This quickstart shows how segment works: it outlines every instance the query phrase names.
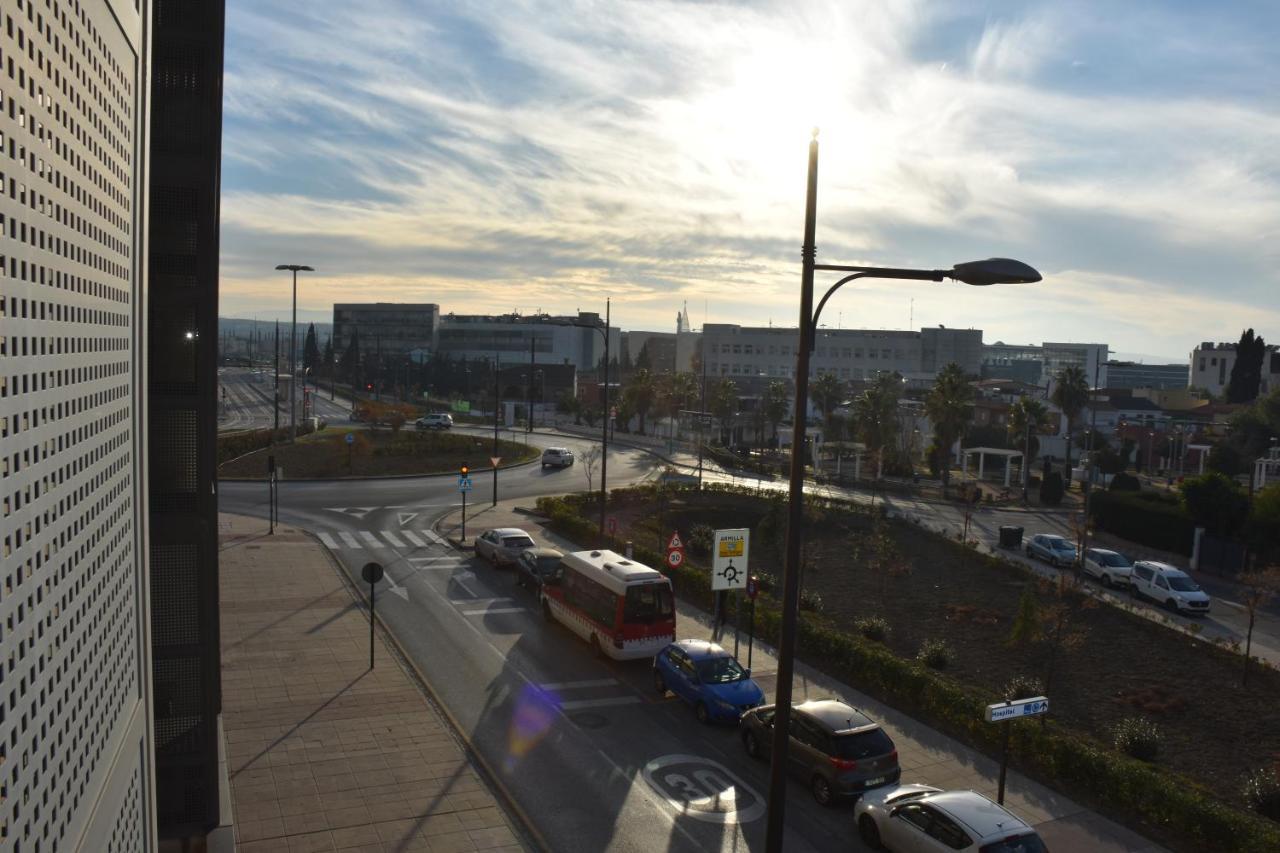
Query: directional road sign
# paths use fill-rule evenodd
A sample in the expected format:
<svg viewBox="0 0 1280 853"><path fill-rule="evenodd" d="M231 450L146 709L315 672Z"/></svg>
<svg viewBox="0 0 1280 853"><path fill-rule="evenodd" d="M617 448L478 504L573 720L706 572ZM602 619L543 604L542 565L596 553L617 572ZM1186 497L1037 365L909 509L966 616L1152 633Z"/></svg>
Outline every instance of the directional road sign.
<svg viewBox="0 0 1280 853"><path fill-rule="evenodd" d="M998 722L1047 713L1049 709L1049 700L1043 696L1016 700L988 705L985 715L986 722Z"/></svg>
<svg viewBox="0 0 1280 853"><path fill-rule="evenodd" d="M720 590L742 588L746 586L747 580L749 533L748 529L716 530L714 536L712 579L712 590Z"/></svg>
<svg viewBox="0 0 1280 853"><path fill-rule="evenodd" d="M345 436L345 442L349 445L354 443L354 434L349 432Z"/></svg>

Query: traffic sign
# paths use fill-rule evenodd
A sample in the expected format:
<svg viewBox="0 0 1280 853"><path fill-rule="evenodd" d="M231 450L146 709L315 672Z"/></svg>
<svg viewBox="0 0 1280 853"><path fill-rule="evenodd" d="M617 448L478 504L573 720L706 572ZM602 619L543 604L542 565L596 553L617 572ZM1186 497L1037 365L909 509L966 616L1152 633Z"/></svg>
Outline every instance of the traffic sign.
<svg viewBox="0 0 1280 853"><path fill-rule="evenodd" d="M607 519L606 526L610 535L614 535L617 533L618 525L617 518L613 516L609 516Z"/></svg>
<svg viewBox="0 0 1280 853"><path fill-rule="evenodd" d="M495 456L490 458L491 466L497 468L501 461L501 457Z"/></svg>
<svg viewBox="0 0 1280 853"><path fill-rule="evenodd" d="M345 436L345 442L349 445L354 444L354 434L349 432Z"/></svg>
<svg viewBox="0 0 1280 853"><path fill-rule="evenodd" d="M683 564L684 558L684 554L682 550L676 549L668 551L666 559L668 566L673 569L679 568Z"/></svg>
<svg viewBox="0 0 1280 853"><path fill-rule="evenodd" d="M1044 695L1030 698L1021 699L988 705L985 714L986 722L999 722L1012 719L1043 714L1049 712L1049 700Z"/></svg>
<svg viewBox="0 0 1280 853"><path fill-rule="evenodd" d="M382 579L384 572L383 566L376 562L369 562L362 567L361 574L364 581L371 584L375 584Z"/></svg>
<svg viewBox="0 0 1280 853"><path fill-rule="evenodd" d="M682 541L679 536L678 531L674 531L668 541L667 548L668 551L675 549L683 549L684 546Z"/></svg>
<svg viewBox="0 0 1280 853"><path fill-rule="evenodd" d="M715 530L714 539L712 577L712 590L723 590L746 587L749 545L749 529L742 529Z"/></svg>
<svg viewBox="0 0 1280 853"><path fill-rule="evenodd" d="M470 477L464 477L459 479L458 486L460 492L468 492L472 490L473 486L472 481Z"/></svg>

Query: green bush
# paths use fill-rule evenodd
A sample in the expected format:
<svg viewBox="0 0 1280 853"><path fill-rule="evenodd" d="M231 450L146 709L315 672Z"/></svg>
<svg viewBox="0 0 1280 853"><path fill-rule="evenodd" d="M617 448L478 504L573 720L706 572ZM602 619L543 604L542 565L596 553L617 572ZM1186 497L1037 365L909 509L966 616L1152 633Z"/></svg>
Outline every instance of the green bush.
<svg viewBox="0 0 1280 853"><path fill-rule="evenodd" d="M1062 475L1055 471L1044 476L1040 485L1039 498L1040 503L1045 505L1056 506L1061 503L1064 495L1064 488Z"/></svg>
<svg viewBox="0 0 1280 853"><path fill-rule="evenodd" d="M709 524L697 523L690 528L688 545L691 552L700 556L710 556L714 541L714 530Z"/></svg>
<svg viewBox="0 0 1280 853"><path fill-rule="evenodd" d="M1043 683L1037 677L1019 674L1013 677L1006 683L1001 692L1003 699L1011 701L1039 696L1044 693Z"/></svg>
<svg viewBox="0 0 1280 853"><path fill-rule="evenodd" d="M883 642L888 636L890 629L889 623L882 617L873 615L856 620L855 627L861 635L870 640L877 642Z"/></svg>
<svg viewBox="0 0 1280 853"><path fill-rule="evenodd" d="M1113 743L1118 750L1140 760L1150 762L1155 761L1158 755L1161 734L1158 726L1149 719L1141 717L1126 717L1112 727Z"/></svg>
<svg viewBox="0 0 1280 853"><path fill-rule="evenodd" d="M1141 490L1141 484L1137 477L1127 473L1122 472L1114 475L1108 487L1109 490L1115 492L1137 492Z"/></svg>
<svg viewBox="0 0 1280 853"><path fill-rule="evenodd" d="M954 652L950 646L945 640L933 639L924 639L917 654L917 659L933 669L945 669L954 657Z"/></svg>
<svg viewBox="0 0 1280 853"><path fill-rule="evenodd" d="M228 461L288 440L290 429L286 426L278 429L269 428L228 433L217 435L217 464L220 465ZM297 424L297 436L304 436L313 432L309 418ZM325 423L320 421L320 430L325 429Z"/></svg>
<svg viewBox="0 0 1280 853"><path fill-rule="evenodd" d="M1194 526L1190 519L1174 498L1154 492L1109 492L1097 491L1092 494L1090 502L1090 516L1095 526L1133 542L1157 549L1190 555L1194 536Z"/></svg>
<svg viewBox="0 0 1280 853"><path fill-rule="evenodd" d="M1243 788L1243 798L1251 808L1270 819L1280 821L1280 777L1274 768L1263 768L1247 775Z"/></svg>

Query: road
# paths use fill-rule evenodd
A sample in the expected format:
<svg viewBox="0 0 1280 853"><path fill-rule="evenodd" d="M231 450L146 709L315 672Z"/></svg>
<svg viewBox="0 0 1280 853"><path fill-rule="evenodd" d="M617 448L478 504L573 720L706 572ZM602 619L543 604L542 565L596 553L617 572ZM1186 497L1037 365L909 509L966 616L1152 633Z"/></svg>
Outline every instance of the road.
<svg viewBox="0 0 1280 853"><path fill-rule="evenodd" d="M225 431L268 428L275 424L272 402L274 383L270 371L265 369L223 368L219 370L220 396L218 431ZM323 389L312 394L316 415L333 424L348 425L351 406L350 401L341 397L331 401L327 391ZM280 426L288 426L288 402L287 397L280 402ZM299 415L302 410L302 390L299 386ZM285 395L287 385L280 390Z"/></svg>

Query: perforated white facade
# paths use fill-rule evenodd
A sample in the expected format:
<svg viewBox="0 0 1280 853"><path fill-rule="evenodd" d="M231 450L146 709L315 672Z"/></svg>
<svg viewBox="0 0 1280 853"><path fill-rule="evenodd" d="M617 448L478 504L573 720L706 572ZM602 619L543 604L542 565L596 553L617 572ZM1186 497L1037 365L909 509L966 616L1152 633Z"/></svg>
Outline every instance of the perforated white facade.
<svg viewBox="0 0 1280 853"><path fill-rule="evenodd" d="M0 9L0 481L2 556L0 567L0 851L134 851L154 849L154 802L149 724L150 677L146 570L142 342L144 330L145 137L148 0L1 0Z"/></svg>

